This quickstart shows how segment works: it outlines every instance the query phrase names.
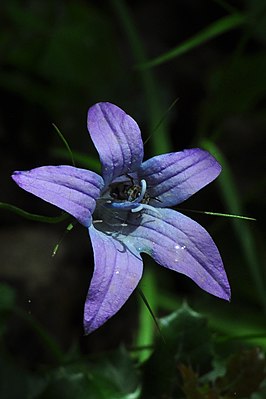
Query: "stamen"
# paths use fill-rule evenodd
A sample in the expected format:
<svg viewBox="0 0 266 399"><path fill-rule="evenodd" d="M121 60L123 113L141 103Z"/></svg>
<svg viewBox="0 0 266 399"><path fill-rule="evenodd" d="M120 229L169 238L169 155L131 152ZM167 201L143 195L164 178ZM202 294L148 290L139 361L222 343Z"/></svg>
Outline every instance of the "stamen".
<svg viewBox="0 0 266 399"><path fill-rule="evenodd" d="M94 224L99 223L103 223L103 220L101 219L97 219L92 221L94 222L92 223L96 223Z"/></svg>
<svg viewBox="0 0 266 399"><path fill-rule="evenodd" d="M140 182L141 187L141 191L140 195L132 202L138 202L138 203L142 201L145 195L147 187L147 184L145 180L143 178Z"/></svg>
<svg viewBox="0 0 266 399"><path fill-rule="evenodd" d="M143 178L140 182L141 190L139 196L132 201L120 201L122 202L110 201L110 200L106 202L105 206L115 209L127 211L127 210L131 210L133 212L138 212L142 210L145 206L144 205L146 204L141 204L142 199L143 200L146 193L147 188L147 184L145 180Z"/></svg>
<svg viewBox="0 0 266 399"><path fill-rule="evenodd" d="M140 204L137 208L131 209L131 212L138 212L142 210L142 209L146 209L156 214L160 215L160 213L157 209L150 205L146 204Z"/></svg>
<svg viewBox="0 0 266 399"><path fill-rule="evenodd" d="M133 213L141 211L143 208L143 204L141 204L135 208L133 208L132 207L131 212L133 212Z"/></svg>

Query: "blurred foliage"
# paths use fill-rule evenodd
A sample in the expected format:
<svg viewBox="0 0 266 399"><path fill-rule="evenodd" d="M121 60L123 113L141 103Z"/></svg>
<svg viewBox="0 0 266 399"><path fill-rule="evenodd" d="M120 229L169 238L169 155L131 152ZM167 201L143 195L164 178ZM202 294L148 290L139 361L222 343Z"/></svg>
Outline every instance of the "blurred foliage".
<svg viewBox="0 0 266 399"><path fill-rule="evenodd" d="M232 347L230 340L221 343L209 328L206 318L192 310L185 304L177 311L159 320L162 335L155 342L152 354L148 360L138 365L128 350L122 347L110 352L87 357L76 351L66 354L59 366L27 372L14 362L7 353L0 360L0 393L2 398L14 399L18 397L22 399L30 398L34 399L87 398L107 399L112 398L122 399L155 398L220 399L247 398L256 393L256 399L264 399L265 390L262 384L266 376L266 363L264 353L257 347L244 347L240 345Z"/></svg>
<svg viewBox="0 0 266 399"><path fill-rule="evenodd" d="M216 348L219 344L209 329L206 318L190 309L187 305L183 305L178 311L160 320L162 335L165 341L159 340L155 345L154 352L148 361L143 365L144 375L143 398L180 398L195 399L213 399L248 398L255 392L260 392L260 386L266 375L266 362L263 352L258 348L235 348L228 358L225 354L227 345L231 349L230 341L224 345L223 354Z"/></svg>
<svg viewBox="0 0 266 399"><path fill-rule="evenodd" d="M202 108L201 116L202 124L201 128L203 132L210 131L215 126L219 126L226 116L228 118L238 115L257 114L258 117L265 117L264 109L262 105L265 97L266 87L266 78L265 74L266 62L266 57L265 52L256 52L256 54L248 55L240 55L222 65L214 71L210 78L208 90L208 96Z"/></svg>
<svg viewBox="0 0 266 399"><path fill-rule="evenodd" d="M115 87L117 81L115 75L124 73L121 66L117 61L116 51L118 51L110 22L107 17L93 6L82 4L81 2L64 4L64 2L60 2L54 7L52 2L32 2L26 7L22 2L14 0L4 4L5 20L5 29L1 42L1 57L8 69L4 68L1 72L0 77L1 86L20 93L28 99L55 110L60 109L70 102L68 97L72 97L72 107L81 102L80 93L88 90L92 93L96 93L99 98L108 90L107 85ZM98 86L99 76L105 82L105 90L101 93L102 86Z"/></svg>

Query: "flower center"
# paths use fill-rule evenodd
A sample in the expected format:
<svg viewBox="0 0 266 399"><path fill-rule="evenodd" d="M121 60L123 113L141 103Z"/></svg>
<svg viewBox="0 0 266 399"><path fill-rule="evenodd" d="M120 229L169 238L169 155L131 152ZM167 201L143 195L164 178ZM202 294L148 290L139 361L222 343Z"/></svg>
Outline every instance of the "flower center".
<svg viewBox="0 0 266 399"><path fill-rule="evenodd" d="M122 180L122 177L118 178L116 182L111 183L108 188L97 201L96 208L93 215L93 223L96 228L97 229L107 234L115 234L116 236L127 229L127 235L128 233L128 229L135 229L141 222L140 212L144 211L159 214L155 207L149 204L151 198L147 190L147 182L143 179L136 183L130 175L126 175L128 179Z"/></svg>
<svg viewBox="0 0 266 399"><path fill-rule="evenodd" d="M106 202L106 207L111 208L117 210L125 210L133 212L137 212L142 210L149 201L150 198L147 192L147 184L144 179L140 181L140 185L134 184L133 180L131 183L127 181L113 184L110 187L110 195L112 199Z"/></svg>

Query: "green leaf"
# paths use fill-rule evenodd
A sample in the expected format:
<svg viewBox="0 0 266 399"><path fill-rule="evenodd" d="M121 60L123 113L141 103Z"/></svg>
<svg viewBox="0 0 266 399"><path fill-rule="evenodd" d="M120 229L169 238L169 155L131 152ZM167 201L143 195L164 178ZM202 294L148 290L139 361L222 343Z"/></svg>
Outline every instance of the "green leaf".
<svg viewBox="0 0 266 399"><path fill-rule="evenodd" d="M122 348L110 355L106 355L94 362L88 362L82 361L78 363L62 366L50 373L47 386L42 393L37 399L71 399L75 398L82 399L138 399L140 394L140 390L136 371L132 362L127 352Z"/></svg>
<svg viewBox="0 0 266 399"><path fill-rule="evenodd" d="M246 20L245 16L239 13L235 13L235 14L225 17L215 22L191 38L180 44L173 49L166 53L152 60L141 64L137 66L142 69L146 68L150 68L171 60L181 55L202 44L222 34L243 24Z"/></svg>
<svg viewBox="0 0 266 399"><path fill-rule="evenodd" d="M165 346L174 354L175 359L183 363L197 364L198 367L204 366L210 361L212 350L211 335L208 328L206 317L192 310L187 304L184 304L179 310L160 320L161 331L166 343L158 342L161 348ZM194 334L196 330L198 334Z"/></svg>
<svg viewBox="0 0 266 399"><path fill-rule="evenodd" d="M133 393L138 390L138 382L137 373L133 362L124 347L121 347L113 353L109 355L105 355L94 367L93 374L94 380L97 384L101 381L101 377L110 382L116 387L117 391L121 396L121 398L128 397L126 396Z"/></svg>
<svg viewBox="0 0 266 399"><path fill-rule="evenodd" d="M212 354L212 348L211 335L208 328L206 318L190 309L185 303L179 310L166 317L159 320L162 334L164 341L158 339L153 353L149 360L144 364L144 397L148 399L165 395L166 397L170 396L179 389L180 382L180 378L177 372L178 367L182 364L192 365L197 371L201 371L210 366Z"/></svg>

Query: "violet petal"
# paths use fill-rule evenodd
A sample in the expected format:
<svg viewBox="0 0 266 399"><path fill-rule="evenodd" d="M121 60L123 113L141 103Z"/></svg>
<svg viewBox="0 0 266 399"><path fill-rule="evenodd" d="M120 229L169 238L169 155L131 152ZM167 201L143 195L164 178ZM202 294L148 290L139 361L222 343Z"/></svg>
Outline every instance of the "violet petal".
<svg viewBox="0 0 266 399"><path fill-rule="evenodd" d="M89 228L89 232L93 248L95 265L93 275L85 304L84 315L84 328L86 334L90 333L102 325L120 309L127 300L136 287L141 277L143 266L141 257L132 246L127 247L122 243L115 239L95 229L93 225Z"/></svg>
<svg viewBox="0 0 266 399"><path fill-rule="evenodd" d="M74 167L61 165L62 166L45 166L26 171L15 171L12 176L13 180L23 189L52 204L57 206L72 215L82 224L87 227L91 225L91 216L95 208L96 200L100 195L100 191L103 186L103 179L95 173L90 171Z"/></svg>
<svg viewBox="0 0 266 399"><path fill-rule="evenodd" d="M173 206L182 202L211 182L218 176L221 171L221 167L214 157L206 151L196 148L186 150L179 152L165 154L153 157L142 164L139 173L140 179L145 179L147 183L150 196L157 199L152 201L152 204L157 207L164 207Z"/></svg>
<svg viewBox="0 0 266 399"><path fill-rule="evenodd" d="M102 165L102 173L106 186L117 177L126 173L134 172L141 164L143 157L143 145L140 130L136 122L120 108L113 104L106 102L102 102L91 107L88 112L88 129L91 137L100 157Z"/></svg>
<svg viewBox="0 0 266 399"><path fill-rule="evenodd" d="M205 229L196 222L180 213L170 209L159 208L155 208L154 212L145 210L139 218L135 217L128 221L128 226L123 228L123 236L117 238L124 240L125 245L133 244L138 252L143 252L147 253L151 256L161 265L188 276L198 285L206 291L214 295L228 300L230 297L230 289L229 285L221 257L217 248L211 237Z"/></svg>

